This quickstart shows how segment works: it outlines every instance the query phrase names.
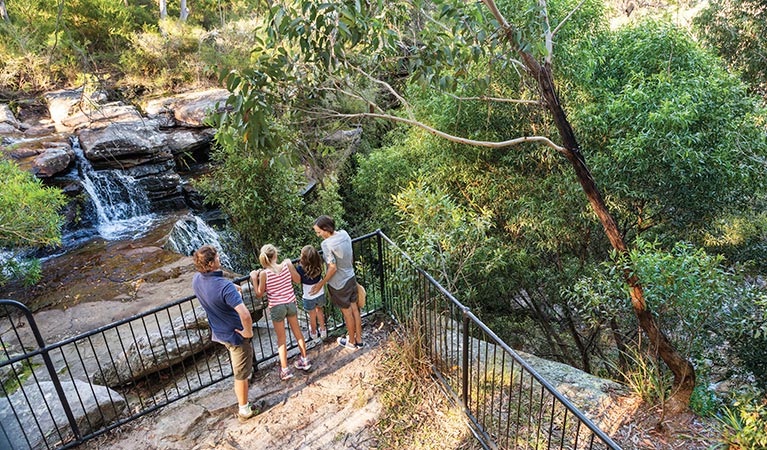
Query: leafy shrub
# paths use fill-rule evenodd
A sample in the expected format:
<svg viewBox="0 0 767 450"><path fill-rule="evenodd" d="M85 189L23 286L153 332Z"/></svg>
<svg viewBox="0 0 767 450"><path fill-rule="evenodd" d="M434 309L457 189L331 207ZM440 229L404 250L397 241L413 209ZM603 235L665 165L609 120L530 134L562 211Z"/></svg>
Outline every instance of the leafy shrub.
<svg viewBox="0 0 767 450"><path fill-rule="evenodd" d="M58 214L58 209L65 204L65 199L60 190L43 186L41 182L29 173L21 170L14 163L7 161L0 161L0 177L3 181L3 187L0 191L0 249L7 248L16 252L28 248L37 248L60 243L60 233L61 219ZM36 282L40 276L40 268L39 263L11 255L0 262L0 285L12 278L22 278L27 285Z"/></svg>
<svg viewBox="0 0 767 450"><path fill-rule="evenodd" d="M759 400L748 398L736 400L732 408L726 407L718 420L722 426L721 447L731 449L762 449L767 448L767 405L764 399Z"/></svg>
<svg viewBox="0 0 767 450"><path fill-rule="evenodd" d="M120 55L120 61L126 76L125 84L145 84L148 88L162 91L173 90L183 86L190 87L195 83L207 78L204 65L201 61L199 53L201 42L207 34L202 28L174 20L168 19L159 22L159 30L147 26L141 31L130 36L131 47Z"/></svg>

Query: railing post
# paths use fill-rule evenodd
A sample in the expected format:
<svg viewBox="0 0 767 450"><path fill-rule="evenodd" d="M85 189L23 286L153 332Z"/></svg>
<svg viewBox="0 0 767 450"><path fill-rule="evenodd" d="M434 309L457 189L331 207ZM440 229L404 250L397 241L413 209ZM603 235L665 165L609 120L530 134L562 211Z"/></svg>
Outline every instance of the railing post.
<svg viewBox="0 0 767 450"><path fill-rule="evenodd" d="M462 345L462 400L466 409L469 408L469 343L469 327L470 321L467 309L463 309Z"/></svg>
<svg viewBox="0 0 767 450"><path fill-rule="evenodd" d="M377 246L379 262L379 271L378 269L380 291L381 295L381 301L385 311L386 311L388 307L388 312L391 313L391 309L386 300L385 286L384 267L385 262L383 252L383 244L382 233L380 229L376 230Z"/></svg>
<svg viewBox="0 0 767 450"><path fill-rule="evenodd" d="M17 308L23 312L34 335L50 377L58 396L76 441L80 441L81 435L79 429L65 394L62 387L57 373L50 358L49 352L37 326L31 311L23 304L17 301L11 300L1 300L2 303L11 305Z"/></svg>

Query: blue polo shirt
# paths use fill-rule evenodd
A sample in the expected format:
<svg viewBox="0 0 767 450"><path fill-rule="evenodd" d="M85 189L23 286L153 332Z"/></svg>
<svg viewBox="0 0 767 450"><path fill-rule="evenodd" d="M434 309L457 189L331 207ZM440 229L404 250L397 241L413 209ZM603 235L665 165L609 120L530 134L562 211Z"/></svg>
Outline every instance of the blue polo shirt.
<svg viewBox="0 0 767 450"><path fill-rule="evenodd" d="M206 312L211 329L213 341L235 345L240 345L244 338L234 331L236 329L243 330L243 326L238 313L233 309L244 301L232 282L224 278L222 270L204 273L196 273L193 279L192 286L195 294Z"/></svg>

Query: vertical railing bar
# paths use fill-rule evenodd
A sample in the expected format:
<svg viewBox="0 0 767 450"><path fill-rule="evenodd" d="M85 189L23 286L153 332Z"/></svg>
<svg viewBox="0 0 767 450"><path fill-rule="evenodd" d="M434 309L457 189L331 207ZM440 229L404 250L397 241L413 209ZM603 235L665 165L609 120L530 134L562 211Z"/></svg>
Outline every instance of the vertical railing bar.
<svg viewBox="0 0 767 450"><path fill-rule="evenodd" d="M496 364L497 352L497 346L493 344L492 371L491 381L490 400L490 411L489 415L491 423L491 428L495 429L496 427L494 419L495 401L495 390L497 382L496 374L497 362Z"/></svg>
<svg viewBox="0 0 767 450"><path fill-rule="evenodd" d="M575 442L573 448L576 450L578 449L578 444L580 436L580 430L582 422L579 419L576 423L576 427Z"/></svg>
<svg viewBox="0 0 767 450"><path fill-rule="evenodd" d="M165 399L168 402L173 395L173 390L174 388L177 396L181 393L178 388L178 384L173 367L170 363L171 358L169 354L165 337L161 326L159 322L159 318L157 313L153 314L153 315L159 338L162 345L162 353L164 353L171 375L171 379L173 379L173 388L170 389L170 384L162 383ZM156 365L163 365L166 363L161 363L154 351L149 334L145 323L145 331L147 334L147 339L149 343L149 347ZM157 372L151 374L147 374L147 377L151 376L157 376ZM172 394L169 396L168 391Z"/></svg>
<svg viewBox="0 0 767 450"><path fill-rule="evenodd" d="M129 356L122 338L119 327L116 327L115 329L125 360L131 381L135 379L134 372L132 366L130 362ZM129 330L134 342L135 342L135 334L132 326L132 322L128 322ZM118 383L128 382L129 380L124 381L119 379L117 367L115 364L115 373L118 379ZM139 396L140 403L141 403L143 409L143 397ZM143 365L143 360L139 357L139 362Z"/></svg>
<svg viewBox="0 0 767 450"><path fill-rule="evenodd" d="M0 387L2 387L4 395L7 398L12 412L28 446L32 448L27 431L22 425L19 419L19 415L14 404L10 399L10 395L7 391L4 384L0 382ZM27 405L31 406L29 399L24 389L20 378L13 364L10 364L10 368L14 375ZM42 432L42 428L36 415L32 414L37 426L37 430L42 437L45 442L46 440ZM47 442L46 443L46 447L48 447ZM27 361L25 359L21 361Z"/></svg>
<svg viewBox="0 0 767 450"><path fill-rule="evenodd" d="M511 407L513 399L514 377L514 360L512 357L509 378L508 396L508 400L506 403L506 426L505 437L506 435L505 447L508 448L509 446L509 434L511 422ZM504 357L506 354L504 351Z"/></svg>
<svg viewBox="0 0 767 450"><path fill-rule="evenodd" d="M469 317L465 308L462 312L463 316L462 337L462 371L463 385L462 394L464 405L469 408L470 399L469 396L469 344Z"/></svg>
<svg viewBox="0 0 767 450"><path fill-rule="evenodd" d="M11 300L5 300L6 304L11 304L20 310L24 315L36 341L45 365L65 413L76 440L80 438L80 432L57 374L50 358L49 351L44 341L34 318L30 310L22 303ZM55 427L60 439L63 441L63 437L46 398L42 395L47 411L53 419ZM16 373L17 380L27 403L30 404L26 392L23 388L21 381ZM11 320L12 327L19 342L23 342L13 321ZM39 381L33 369L32 375L39 390L40 388ZM35 418L39 430L42 431L36 417ZM43 436L47 446L47 438ZM31 367L31 359L29 362Z"/></svg>
<svg viewBox="0 0 767 450"><path fill-rule="evenodd" d="M484 385L482 391L483 393L481 406L482 422L483 427L487 430L487 401L488 370L489 358L489 342L483 339L484 347L484 360L482 372L483 372L483 377ZM478 410L481 408L478 406Z"/></svg>
<svg viewBox="0 0 767 450"><path fill-rule="evenodd" d="M0 387L3 389L4 397L8 399L8 403L25 440L31 449L31 445L27 432L21 425L16 408L10 398L10 395L7 391L4 383L0 383ZM0 334L0 346L3 350L6 360L11 360L8 348L13 344L7 343L3 340L2 334ZM8 305L2 304L5 314L12 328L16 327L11 316ZM22 384L14 366L15 363L11 362L7 363L16 380L20 387ZM26 361L31 367L31 362L27 362L29 358L25 358L21 360L23 365ZM6 436L8 436L7 441L10 442L10 438L3 427L3 431ZM39 430L41 429L36 417L34 417ZM23 342L20 342L20 345L23 349ZM17 339L19 338L18 333L16 333ZM29 403L28 398L27 400L25 396L28 405ZM2 426L1 421L0 426Z"/></svg>
<svg viewBox="0 0 767 450"><path fill-rule="evenodd" d="M65 366L68 372L70 380L75 388L74 389L81 407L83 411L86 411L85 405L80 394L79 389L77 389L73 373L65 354L63 346L58 348ZM76 341L69 345L74 345L75 351L86 373L88 373L87 369L84 364L80 351L77 345L77 341ZM92 384L88 380L88 386L95 401L96 395ZM94 428L89 416L84 414L90 430ZM98 402L95 402L102 419L103 421L104 417L101 406ZM111 394L110 399L111 401Z"/></svg>
<svg viewBox="0 0 767 450"><path fill-rule="evenodd" d="M551 449L550 448L554 430L555 412L557 403L555 397L551 396L552 400L551 405L551 413L548 434L549 437L548 440L547 450Z"/></svg>
<svg viewBox="0 0 767 450"><path fill-rule="evenodd" d="M497 414L491 413L492 414L499 419L497 427L499 436L501 434L503 427L503 414L504 398L503 400L506 374L506 365L505 367L506 359L506 352L501 352L500 377L500 381L498 384L498 410Z"/></svg>
<svg viewBox="0 0 767 450"><path fill-rule="evenodd" d="M190 334L184 311L180 303L178 306L182 325L188 342L191 350L192 346L192 338ZM191 351L192 362L194 366L194 371L197 378L197 382L201 387L203 383L200 376L200 371L199 364L197 360L197 356L198 352ZM202 348L206 345L201 341L200 347ZM189 389L191 390L194 388L189 383ZM187 379L188 383L190 381Z"/></svg>
<svg viewBox="0 0 767 450"><path fill-rule="evenodd" d="M213 370L208 352L208 347L204 347L205 358L203 359L208 371L208 376L211 382L214 376L213 374ZM197 313L197 309L196 305L192 302L190 302L192 316L195 324L199 323L200 319ZM200 340L204 339L203 333L201 328L195 325L195 329ZM216 359L220 366L220 360ZM215 355L215 351L213 354Z"/></svg>
<svg viewBox="0 0 767 450"><path fill-rule="evenodd" d="M569 411L567 408L564 408L562 431L562 433L560 441L560 447L559 445L560 450L564 448L565 439L567 434L567 419Z"/></svg>
<svg viewBox="0 0 767 450"><path fill-rule="evenodd" d="M538 413L536 431L536 442L539 442L540 438L540 434L542 426L544 410L544 402L545 386L541 385L539 397Z"/></svg>
<svg viewBox="0 0 767 450"><path fill-rule="evenodd" d="M386 311L385 305L387 304L387 300L385 290L385 285L386 281L384 271L383 239L381 237L381 229L379 228L376 232L376 247L378 251L378 291L380 296L381 302L381 307Z"/></svg>
<svg viewBox="0 0 767 450"><path fill-rule="evenodd" d="M140 351L138 351L138 342L133 331L132 322L129 322L129 327L131 330L137 350L137 354L141 363L142 368L145 373L143 379L149 383L151 374L146 369L146 364ZM149 334L145 318L145 316L141 316L141 322L143 326L145 335L147 339L152 361L153 360L157 365L158 360L153 347L149 338ZM167 386L164 384L160 384L162 390L162 394L167 402L169 398L167 391ZM152 395L153 403L156 405L158 401L156 394Z"/></svg>
<svg viewBox="0 0 767 450"><path fill-rule="evenodd" d="M183 353L178 337L178 333L169 310L172 308L166 308L166 312L168 319L168 324L172 330L173 341L178 349L180 361L178 363L181 367L181 371L184 376L184 380L186 381L187 389L184 393L191 391L192 387L189 377L189 370L186 365L186 358L180 357ZM193 346L192 348L191 342L187 341L187 347L190 354L194 356ZM182 395L178 383L176 383L178 395ZM173 365L171 365L171 373L173 373ZM182 323L183 321L183 313L182 315ZM180 309L180 304L178 305Z"/></svg>
<svg viewBox="0 0 767 450"><path fill-rule="evenodd" d="M524 376L525 372L523 368L520 368L519 373L519 380L517 392L517 408L515 437L515 445L517 440L521 433L522 419L522 410L521 412L523 394Z"/></svg>

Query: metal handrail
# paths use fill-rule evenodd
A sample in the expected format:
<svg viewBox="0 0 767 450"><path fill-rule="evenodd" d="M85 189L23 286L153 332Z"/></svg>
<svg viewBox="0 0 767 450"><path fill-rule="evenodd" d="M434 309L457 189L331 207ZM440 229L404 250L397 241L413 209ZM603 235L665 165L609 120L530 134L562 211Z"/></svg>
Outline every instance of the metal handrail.
<svg viewBox="0 0 767 450"><path fill-rule="evenodd" d="M0 299L0 322L4 309L12 332L6 340L0 334L0 348L4 353L0 373L9 373L20 394L14 394L1 382L0 401L8 405L16 421L24 414L33 414L38 430L20 430L27 446L63 449L73 447L230 377L231 371L226 352L210 349L198 324L196 296L188 296L46 346L29 309L19 302ZM363 316L383 311L401 322L414 318L424 320L435 376L454 400L461 405L475 435L485 448L517 448L518 431L512 431L512 405L501 403L517 398L517 417L523 406L522 385L529 382L530 388L524 393L530 399L539 398L538 419L542 419L544 396L550 396L552 401L548 432L542 432L543 420L537 420L536 438L550 442L560 434L560 448L619 448L615 443L464 305L417 264L380 230L353 239L356 263L360 265L370 298ZM73 416L72 408L85 409L83 397L96 396L96 378L107 380L109 401L97 406L104 423L87 420L82 430ZM269 319L252 344L258 354L255 366L278 357ZM47 405L43 413L29 402L42 392L40 376L48 376L54 384L59 404ZM87 380L87 392L76 391L75 398L64 394L51 355L55 356L67 379L74 385L83 377ZM173 381L166 384L158 383L156 372L145 372L148 363L166 365ZM27 342L24 330L12 320L9 307L23 314L35 339ZM329 331L344 326L339 313L330 306L327 314ZM12 422L0 424L0 448L4 443L19 427ZM183 344L195 351L187 359L172 356L174 345L180 348ZM575 422L574 446L564 447L565 435ZM25 383L24 372L16 367L27 364L35 383ZM113 375L118 366L127 366L129 380ZM250 296L246 301L254 312L264 306ZM149 346L150 356L135 356L135 351L142 346ZM103 341L106 351L103 362L98 358L96 348ZM496 352L501 352L500 380L496 373ZM42 430L42 422L53 422L53 434ZM55 412L60 406L68 419L64 424ZM235 278L234 283L250 283L248 275ZM124 401L127 411L112 415L109 410L121 408ZM588 444L581 441L581 428L588 431ZM518 393L510 392L518 373ZM19 355L10 354L11 347L24 349ZM35 367L39 358L44 360L45 369ZM514 440L513 447L504 447L502 441ZM292 337L287 344L289 349L298 345ZM449 363L455 358L461 374ZM532 413L536 404L523 405ZM506 373L507 354L512 368ZM171 334L157 336L163 330ZM25 399L27 411L21 411ZM460 358L452 355L460 350ZM490 401L490 413L485 406Z"/></svg>

